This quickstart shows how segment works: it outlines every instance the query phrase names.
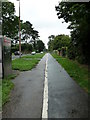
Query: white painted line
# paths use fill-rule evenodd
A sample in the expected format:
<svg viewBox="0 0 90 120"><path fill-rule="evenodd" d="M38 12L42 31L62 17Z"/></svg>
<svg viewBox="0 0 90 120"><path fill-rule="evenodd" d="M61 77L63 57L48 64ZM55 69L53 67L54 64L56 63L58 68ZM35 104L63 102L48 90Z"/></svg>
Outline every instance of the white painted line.
<svg viewBox="0 0 90 120"><path fill-rule="evenodd" d="M48 57L47 55L46 62L45 71L45 75L44 88L44 92L43 99L43 103L42 116L42 120L44 118L48 118L48 79L47 76L48 78L47 73L48 64L47 66L48 62Z"/></svg>

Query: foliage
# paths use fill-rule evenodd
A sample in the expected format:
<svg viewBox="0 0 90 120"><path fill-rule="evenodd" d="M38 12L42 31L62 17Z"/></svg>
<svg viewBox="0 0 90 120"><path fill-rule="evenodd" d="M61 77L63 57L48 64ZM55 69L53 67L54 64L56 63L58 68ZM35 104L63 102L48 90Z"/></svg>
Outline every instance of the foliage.
<svg viewBox="0 0 90 120"><path fill-rule="evenodd" d="M68 55L69 59L73 59L74 60L76 56L76 50L75 45L71 44L73 43L71 41L70 43L67 50L67 57Z"/></svg>
<svg viewBox="0 0 90 120"><path fill-rule="evenodd" d="M32 24L28 21L27 21L23 23L22 21L21 26L22 40L25 41L27 44L27 40L31 38L34 42L36 38L37 39L39 36L39 32L35 30L34 29Z"/></svg>
<svg viewBox="0 0 90 120"><path fill-rule="evenodd" d="M72 30L71 33L71 40L69 48L70 49L68 52L71 52L70 50L71 50L72 49L72 53L71 56L70 57L70 53L69 54L70 58L72 58L74 56L76 58L81 60L81 62L87 63L88 61L88 43L89 33L90 21L89 23L90 17L90 8L88 4L89 3L84 3L68 2L60 2L58 6L55 7L57 12L58 18L60 19L62 18L66 21L64 22L68 22L71 24L67 27ZM76 52L73 52L73 46L75 51Z"/></svg>
<svg viewBox="0 0 90 120"><path fill-rule="evenodd" d="M57 35L54 40L53 43L53 49L56 50L59 48L65 47L68 46L68 45L70 41L70 39L68 35Z"/></svg>
<svg viewBox="0 0 90 120"><path fill-rule="evenodd" d="M60 51L63 51L63 53L67 54L65 53L66 52L66 48L67 48L70 42L70 37L68 35L64 35L65 34L57 35L57 36L52 35L48 37L49 38L49 42L48 42L48 49L49 49L49 51L52 51L52 50L58 50L60 52ZM63 55L65 55L63 54ZM64 49L65 48L65 49ZM65 51L64 50L65 50Z"/></svg>
<svg viewBox="0 0 90 120"><path fill-rule="evenodd" d="M21 45L22 52L26 53L24 52L28 53L31 53L33 49L33 46L31 44L25 43Z"/></svg>
<svg viewBox="0 0 90 120"><path fill-rule="evenodd" d="M9 97L11 97L9 95L11 90L13 89L14 85L11 80L15 78L17 75L13 74L11 75L10 75L2 80L2 105L3 105L7 102L9 101Z"/></svg>
<svg viewBox="0 0 90 120"><path fill-rule="evenodd" d="M45 47L44 43L40 40L38 40L36 46L37 44L37 48L38 52L39 52L43 51Z"/></svg>
<svg viewBox="0 0 90 120"><path fill-rule="evenodd" d="M15 51L19 51L19 45L17 44L16 46L12 46L11 48L11 52L14 53Z"/></svg>
<svg viewBox="0 0 90 120"><path fill-rule="evenodd" d="M18 19L18 18L15 14L15 8L13 3L9 2L2 2L2 34L7 36L8 37L13 38L17 35L18 31L19 24Z"/></svg>
<svg viewBox="0 0 90 120"><path fill-rule="evenodd" d="M61 66L65 68L65 69L74 80L84 89L88 92L88 67L80 64L75 61L69 60L71 59L61 57L55 54L52 54L55 59L61 64L59 65L63 65Z"/></svg>
<svg viewBox="0 0 90 120"><path fill-rule="evenodd" d="M19 38L19 16L18 18L15 14L15 8L14 3L10 2L2 2L2 34L8 37L12 38L12 42L13 46L15 43L15 46L17 42L18 44ZM23 22L23 20L20 20L21 29L20 33L21 31L21 42L22 40L25 44L25 42L27 43L29 39L30 42L33 41L33 45L35 48L34 44L39 37L39 32L36 30L34 30L33 26L29 21ZM15 49L14 47L13 49Z"/></svg>
<svg viewBox="0 0 90 120"><path fill-rule="evenodd" d="M34 47L33 44L27 43L25 43L21 44L21 49L23 53L30 53L34 50L38 52L40 52L44 50L45 48L45 43L44 45L43 41L39 40L35 42L35 46L37 47ZM19 45L18 44L16 45L12 45L12 53L16 52L14 51L19 51Z"/></svg>
<svg viewBox="0 0 90 120"><path fill-rule="evenodd" d="M27 39L29 39L31 35L32 30L33 31L32 25L29 21L25 21L27 22L21 23L22 37L23 35L22 40L26 40L27 43Z"/></svg>
<svg viewBox="0 0 90 120"><path fill-rule="evenodd" d="M48 46L48 50L51 51L53 50L53 43L55 36L53 35L51 35L47 38L49 39Z"/></svg>

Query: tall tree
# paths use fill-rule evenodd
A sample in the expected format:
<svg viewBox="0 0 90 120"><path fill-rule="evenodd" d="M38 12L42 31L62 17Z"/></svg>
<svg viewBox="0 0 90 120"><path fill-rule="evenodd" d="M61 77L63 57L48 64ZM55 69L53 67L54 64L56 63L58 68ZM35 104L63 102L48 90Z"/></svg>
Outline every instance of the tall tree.
<svg viewBox="0 0 90 120"><path fill-rule="evenodd" d="M45 49L45 45L42 40L38 40L36 46L37 44L37 50L40 52L44 50Z"/></svg>
<svg viewBox="0 0 90 120"><path fill-rule="evenodd" d="M2 34L8 36L6 37L14 38L18 32L19 25L18 18L15 14L15 7L13 3L9 2L2 2Z"/></svg>
<svg viewBox="0 0 90 120"><path fill-rule="evenodd" d="M22 21L21 26L21 30L22 36L22 40L27 42L28 38L29 40L32 34L33 28L32 29L32 24L28 21L27 21L23 23Z"/></svg>
<svg viewBox="0 0 90 120"><path fill-rule="evenodd" d="M49 41L48 44L48 48L50 51L53 50L57 50L62 48L63 47L67 47L69 45L70 41L70 37L68 35L60 34L62 35L53 36L52 38L52 35L48 37Z"/></svg>
<svg viewBox="0 0 90 120"><path fill-rule="evenodd" d="M47 38L49 39L47 46L48 44L48 50L51 51L53 50L53 43L55 36L56 35L51 35Z"/></svg>
<svg viewBox="0 0 90 120"><path fill-rule="evenodd" d="M65 34L61 35L57 35L54 40L53 43L53 49L56 50L63 47L67 47L69 45L70 41L70 39L68 35L63 35Z"/></svg>
<svg viewBox="0 0 90 120"><path fill-rule="evenodd" d="M89 20L90 12L90 8L88 4L89 3L78 3L74 2L76 3L72 2L60 2L58 6L55 7L57 12L58 17L59 19L62 18L66 21L64 22L70 22L70 25L67 27L72 30L71 33L71 43L74 47L75 48L74 50L76 51L75 56L75 58L79 58L77 59L82 62L86 62L87 64L88 60L88 42L89 28L90 24Z"/></svg>

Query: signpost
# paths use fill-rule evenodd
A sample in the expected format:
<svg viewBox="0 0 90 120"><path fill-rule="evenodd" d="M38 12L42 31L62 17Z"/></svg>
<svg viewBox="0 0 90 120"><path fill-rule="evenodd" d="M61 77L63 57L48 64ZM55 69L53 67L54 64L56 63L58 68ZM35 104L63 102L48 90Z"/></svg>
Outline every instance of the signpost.
<svg viewBox="0 0 90 120"><path fill-rule="evenodd" d="M12 60L11 57L11 39L4 36L5 37L1 36L0 37L0 52L1 50L0 57L0 67L1 65L0 73L0 77L2 77L2 78L11 74L12 74L12 70L11 61Z"/></svg>

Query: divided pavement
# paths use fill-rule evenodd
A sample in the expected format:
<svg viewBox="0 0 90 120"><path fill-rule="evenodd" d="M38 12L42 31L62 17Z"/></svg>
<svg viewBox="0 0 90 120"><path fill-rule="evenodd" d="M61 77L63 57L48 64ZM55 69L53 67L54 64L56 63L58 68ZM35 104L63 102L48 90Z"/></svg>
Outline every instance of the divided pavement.
<svg viewBox="0 0 90 120"><path fill-rule="evenodd" d="M47 76L48 86L49 87L45 87L48 88L48 111L46 111L48 115L48 118L87 118L88 116L88 94L77 85L75 81L71 79L69 75L67 73L59 64L50 54L46 54L35 68L30 71L22 72L21 72L19 76L14 79L13 81L15 85L14 89L11 93L11 97L10 102L5 105L3 109L3 118L40 118L42 117L43 99L44 84L45 76L45 69L47 63ZM46 63L46 59L48 59L48 60Z"/></svg>

